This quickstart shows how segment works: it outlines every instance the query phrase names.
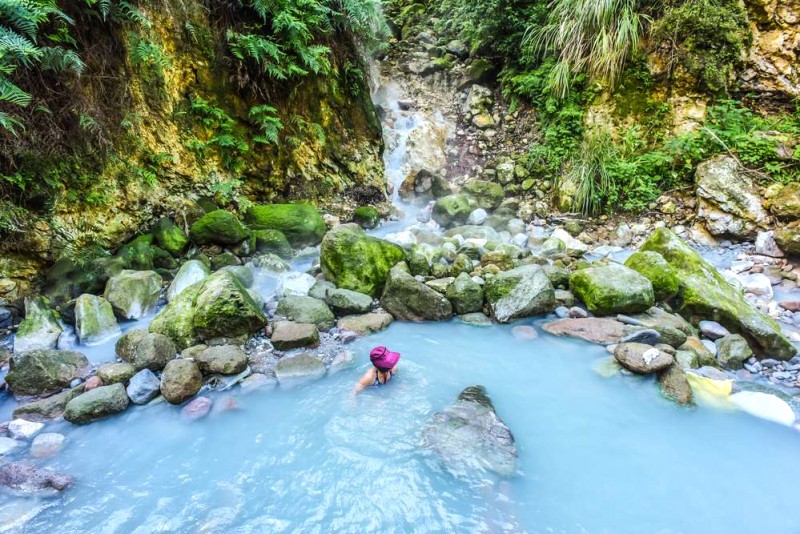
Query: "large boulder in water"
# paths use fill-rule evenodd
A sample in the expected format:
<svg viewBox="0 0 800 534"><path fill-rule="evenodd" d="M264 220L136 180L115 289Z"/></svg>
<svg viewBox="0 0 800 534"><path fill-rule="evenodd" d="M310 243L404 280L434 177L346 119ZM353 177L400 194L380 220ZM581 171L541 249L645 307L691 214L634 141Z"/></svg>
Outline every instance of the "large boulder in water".
<svg viewBox="0 0 800 534"><path fill-rule="evenodd" d="M713 266L701 258L699 254L669 230L658 228L642 246L640 250L650 250L660 253L671 267L678 279L680 290L676 305L677 311L695 325L701 320L713 320L719 322L729 330L744 336L756 352L779 360L789 360L797 353L797 349L782 333L777 323L769 317L753 308L738 290L732 287Z"/></svg>
<svg viewBox="0 0 800 534"><path fill-rule="evenodd" d="M399 246L384 240L369 236L357 225L349 224L338 226L326 234L321 246L321 268L327 279L336 284L339 288L348 289L376 297L383 290L389 270L404 257L404 252Z"/></svg>
<svg viewBox="0 0 800 534"><path fill-rule="evenodd" d="M486 300L490 305L492 314L497 321L504 323L520 318L541 314L551 311L555 306L555 291L552 284L540 265L525 265L499 274L487 280L484 289Z"/></svg>
<svg viewBox="0 0 800 534"><path fill-rule="evenodd" d="M50 491L62 491L72 486L75 482L73 477L40 467L30 461L25 461L6 464L0 467L0 485L22 493L29 494Z"/></svg>
<svg viewBox="0 0 800 534"><path fill-rule="evenodd" d="M36 395L56 392L68 386L73 380L87 376L90 368L88 360L83 354L77 352L57 350L33 350L14 355L10 362L10 370L5 380L14 394L19 395Z"/></svg>
<svg viewBox="0 0 800 534"><path fill-rule="evenodd" d="M334 326L335 320L335 316L328 306L325 301L306 296L300 296L290 295L280 300L277 307L277 314L299 323L314 324L319 330L324 331L330 330Z"/></svg>
<svg viewBox="0 0 800 534"><path fill-rule="evenodd" d="M592 267L579 270L572 274L570 278L570 288L586 305L591 312L599 316L623 313L633 313L642 312L650 308L654 303L654 297L653 286L649 280L635 271L618 264L610 264L604 266Z"/></svg>
<svg viewBox="0 0 800 534"><path fill-rule="evenodd" d="M769 218L764 208L751 180L746 171L732 156L721 155L699 164L696 171L697 193L699 200L699 217L705 220L705 225L713 235L725 235L743 239L755 238L759 228L765 227Z"/></svg>
<svg viewBox="0 0 800 534"><path fill-rule="evenodd" d="M165 368L161 378L161 393L168 402L172 404L180 404L192 397L199 391L202 385L202 374L196 362L184 359L177 359L169 362Z"/></svg>
<svg viewBox="0 0 800 534"><path fill-rule="evenodd" d="M25 300L26 318L20 323L14 339L14 351L18 353L26 351L55 349L59 338L63 331L59 323L57 313L51 309L47 299L41 297Z"/></svg>
<svg viewBox="0 0 800 534"><path fill-rule="evenodd" d="M119 334L121 330L116 320L112 306L106 299L95 295L83 294L75 302L75 329L81 343L85 345L93 345L101 343Z"/></svg>
<svg viewBox="0 0 800 534"><path fill-rule="evenodd" d="M112 277L107 282L104 294L104 298L109 301L118 317L124 320L138 319L155 310L162 285L162 277L154 271L140 271L124 270L119 274Z"/></svg>
<svg viewBox="0 0 800 534"><path fill-rule="evenodd" d="M626 261L624 265L629 268L637 272L649 280L653 287L654 296L656 301L663 302L671 300L677 294L679 287L677 278L672 269L663 257L656 252L650 251L638 251L631 255Z"/></svg>
<svg viewBox="0 0 800 534"><path fill-rule="evenodd" d="M246 214L245 219L250 227L257 230L269 229L281 231L294 247L319 244L325 234L326 226L318 210L309 204L270 204L268 205L257 205L250 208Z"/></svg>
<svg viewBox="0 0 800 534"><path fill-rule="evenodd" d="M496 413L493 405L483 386L472 386L463 390L454 404L435 414L428 420L422 432L422 445L437 454L452 473L463 476L475 470L488 471L501 476L511 476L516 473L518 453L512 433Z"/></svg>
<svg viewBox="0 0 800 534"><path fill-rule="evenodd" d="M210 273L209 269L201 262L197 260L189 260L181 266L171 283L166 294L167 301L172 301L184 290L188 287L197 283L205 279Z"/></svg>
<svg viewBox="0 0 800 534"><path fill-rule="evenodd" d="M64 412L64 419L75 424L83 424L95 421L125 410L130 402L124 385L120 383L97 387L76 397L69 401Z"/></svg>
<svg viewBox="0 0 800 534"><path fill-rule="evenodd" d="M377 332L386 328L393 322L394 318L389 313L376 312L359 315L350 315L343 317L338 321L337 325L340 330L345 330L354 332L354 333L363 335Z"/></svg>
<svg viewBox="0 0 800 534"><path fill-rule="evenodd" d="M450 303L444 296L428 286L415 279L408 271L405 263L401 263L391 269L381 300L381 306L388 312L397 319L417 322L446 320L452 315L452 307Z"/></svg>
<svg viewBox="0 0 800 534"><path fill-rule="evenodd" d="M239 244L247 238L248 231L236 217L235 215L225 210L219 209L206 214L194 223L190 229L190 236L193 241L200 245L214 245L231 246Z"/></svg>

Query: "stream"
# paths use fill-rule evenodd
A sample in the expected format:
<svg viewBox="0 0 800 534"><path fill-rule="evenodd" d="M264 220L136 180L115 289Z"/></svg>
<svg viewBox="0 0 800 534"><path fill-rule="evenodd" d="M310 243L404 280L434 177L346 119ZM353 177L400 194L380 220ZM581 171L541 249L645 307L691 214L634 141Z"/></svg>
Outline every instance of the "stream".
<svg viewBox="0 0 800 534"><path fill-rule="evenodd" d="M609 355L602 346L546 335L538 326L553 316L516 322L538 328L537 339L520 339L512 334L513 325L475 326L458 322L419 324L396 322L386 330L348 345L358 363L313 383L241 393L238 389L211 397L235 396L237 409L216 409L205 419L187 423L177 407L162 403L147 407L133 407L118 416L80 427L62 421L49 424L47 431L66 434L66 447L45 465L76 476L76 486L56 497L22 497L0 492L0 532L50 533L255 532L508 532L553 533L798 533L800 526L794 491L800 476L800 440L796 430L734 411L701 405L694 409L681 408L661 397L652 379L626 375L604 378L594 368ZM480 470L449 472L419 447L420 431L428 417L454 401L462 389L475 383L485 386L499 414L514 434L519 452L520 474L504 480ZM401 214L372 233L393 239L416 222L425 208L402 203L397 195L409 156L407 145L411 132L429 120L441 127L443 119L400 109L401 87L385 85L375 98L393 117L386 129L386 172ZM355 398L350 389L369 365L368 349L380 343L402 353L399 373L389 386L370 390ZM114 361L114 339L94 347L78 347L94 363ZM256 269L256 288L267 303L274 295L277 275ZM312 255L297 259L292 268L306 271L316 259ZM8 419L14 402L0 399L0 420ZM146 327L152 316L123 327Z"/></svg>

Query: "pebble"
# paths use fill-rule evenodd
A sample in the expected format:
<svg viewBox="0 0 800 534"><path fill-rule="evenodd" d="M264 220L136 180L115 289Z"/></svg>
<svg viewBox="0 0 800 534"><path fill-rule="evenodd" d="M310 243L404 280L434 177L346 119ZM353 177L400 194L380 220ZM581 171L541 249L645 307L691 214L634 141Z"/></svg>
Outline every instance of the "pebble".
<svg viewBox="0 0 800 534"><path fill-rule="evenodd" d="M563 319L569 317L570 313L570 309L564 306L560 306L556 308L554 312L556 316Z"/></svg>
<svg viewBox="0 0 800 534"><path fill-rule="evenodd" d="M57 433L48 432L37 435L34 439L31 446L31 455L36 458L41 458L55 455L63 449L66 439L64 435Z"/></svg>
<svg viewBox="0 0 800 534"><path fill-rule="evenodd" d="M702 344L710 351L712 355L716 356L717 352L717 347L715 343L714 342L707 339L703 339L702 341L701 339Z"/></svg>
<svg viewBox="0 0 800 534"><path fill-rule="evenodd" d="M181 415L188 420L192 421L200 419L206 416L210 411L213 403L210 398L201 396L193 398L181 411Z"/></svg>
<svg viewBox="0 0 800 534"><path fill-rule="evenodd" d="M89 391L98 387L102 386L102 380L97 376L90 376L85 382L85 386L84 391Z"/></svg>
<svg viewBox="0 0 800 534"><path fill-rule="evenodd" d="M582 308L574 306L569 309L569 318L588 318L590 313Z"/></svg>
<svg viewBox="0 0 800 534"><path fill-rule="evenodd" d="M717 322L713 321L700 321L699 326L700 332L712 341L730 335L730 333L727 329Z"/></svg>
<svg viewBox="0 0 800 534"><path fill-rule="evenodd" d="M8 430L12 438L19 440L28 440L32 438L44 428L44 423L33 422L22 419L14 419L8 425Z"/></svg>

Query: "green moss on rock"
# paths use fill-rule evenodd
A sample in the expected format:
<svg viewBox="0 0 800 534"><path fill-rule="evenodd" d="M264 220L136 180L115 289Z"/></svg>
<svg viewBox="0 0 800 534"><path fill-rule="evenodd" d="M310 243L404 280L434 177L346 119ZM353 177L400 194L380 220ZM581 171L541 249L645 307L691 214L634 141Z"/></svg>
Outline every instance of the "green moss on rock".
<svg viewBox="0 0 800 534"><path fill-rule="evenodd" d="M372 206L362 206L355 209L353 215L353 222L359 224L362 228L369 229L376 228L380 223L380 214L377 209Z"/></svg>
<svg viewBox="0 0 800 534"><path fill-rule="evenodd" d="M474 200L477 207L488 209L496 209L501 203L504 197L504 192L502 186L496 183L482 180L476 180L466 183L462 190Z"/></svg>
<svg viewBox="0 0 800 534"><path fill-rule="evenodd" d="M186 249L190 242L183 229L177 226L170 218L166 217L159 220L154 227L152 231L155 239L159 246L175 257L180 257Z"/></svg>
<svg viewBox="0 0 800 534"><path fill-rule="evenodd" d="M209 245L216 244L226 246L236 245L247 239L248 231L236 217L235 215L225 210L219 209L206 214L193 224L190 229L190 238L196 243L202 245Z"/></svg>
<svg viewBox="0 0 800 534"><path fill-rule="evenodd" d="M678 280L674 272L670 266L666 261L659 253L651 251L641 251L633 254L626 260L625 266L637 272L649 280L653 284L654 295L656 300L662 302L668 301L677 295L679 287Z"/></svg>
<svg viewBox="0 0 800 534"><path fill-rule="evenodd" d="M285 235L280 230L270 229L254 230L254 235L256 242L255 249L258 254L262 254L271 253L285 259L291 258L292 254L292 247Z"/></svg>
<svg viewBox="0 0 800 534"><path fill-rule="evenodd" d="M446 196L436 201L432 211L432 218L439 224L444 227L464 224L475 206L474 202L466 194L456 194Z"/></svg>
<svg viewBox="0 0 800 534"><path fill-rule="evenodd" d="M318 210L310 204L271 204L253 206L247 213L245 219L250 227L258 230L269 229L281 231L293 246L298 247L319 244L325 234L326 226Z"/></svg>
<svg viewBox="0 0 800 534"><path fill-rule="evenodd" d="M616 264L587 268L574 272L570 278L570 288L586 305L591 312L597 315L609 315L621 313L636 313L645 311L654 304L653 286L649 280L632 269Z"/></svg>

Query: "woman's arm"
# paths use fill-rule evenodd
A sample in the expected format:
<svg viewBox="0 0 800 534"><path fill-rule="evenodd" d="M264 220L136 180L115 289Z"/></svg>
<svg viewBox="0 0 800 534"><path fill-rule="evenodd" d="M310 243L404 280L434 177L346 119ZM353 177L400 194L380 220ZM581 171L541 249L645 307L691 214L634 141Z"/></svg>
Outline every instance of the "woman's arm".
<svg viewBox="0 0 800 534"><path fill-rule="evenodd" d="M353 390L354 393L358 393L363 390L372 385L375 374L372 368L364 373L357 383Z"/></svg>

